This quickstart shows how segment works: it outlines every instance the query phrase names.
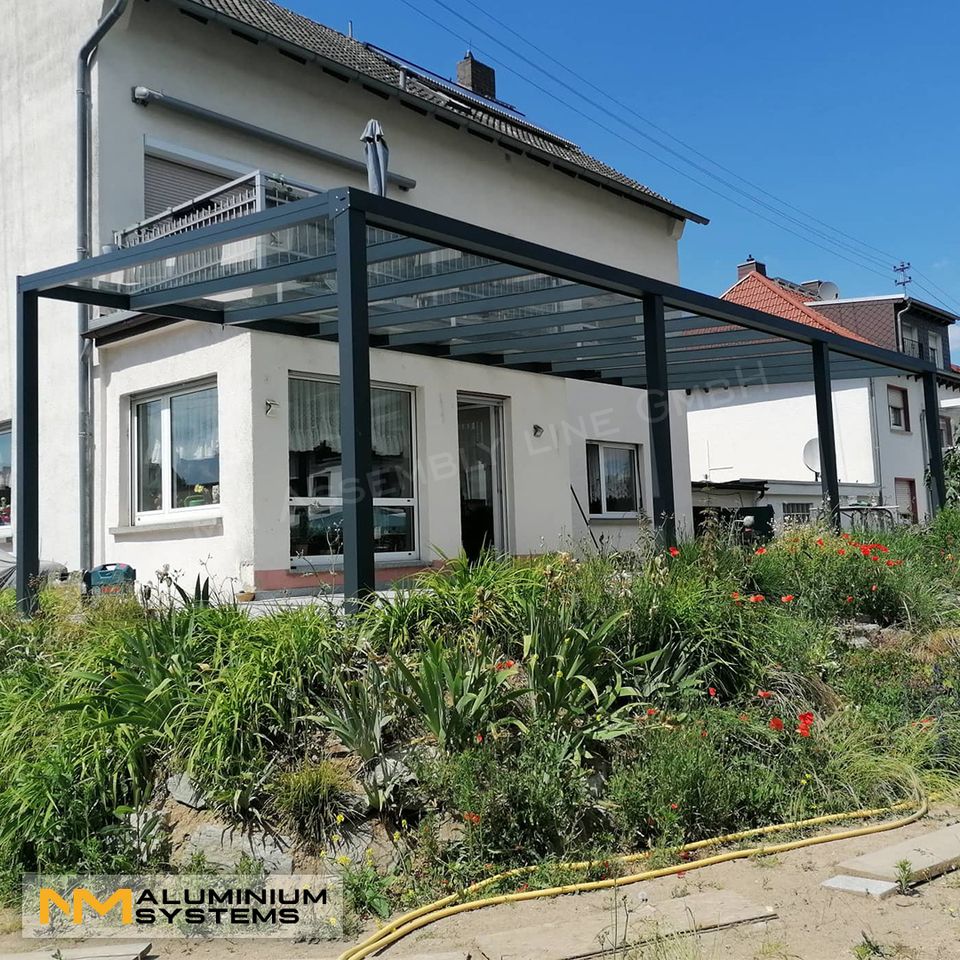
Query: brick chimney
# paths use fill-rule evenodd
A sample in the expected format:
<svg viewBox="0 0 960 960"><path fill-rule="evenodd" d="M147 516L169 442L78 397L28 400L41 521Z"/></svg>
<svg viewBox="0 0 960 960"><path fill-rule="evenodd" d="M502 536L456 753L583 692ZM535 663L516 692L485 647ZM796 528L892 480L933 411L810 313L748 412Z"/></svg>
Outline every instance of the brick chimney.
<svg viewBox="0 0 960 960"><path fill-rule="evenodd" d="M748 255L746 261L737 265L737 279L738 281L750 274L756 272L766 277L766 264L755 260L752 255Z"/></svg>
<svg viewBox="0 0 960 960"><path fill-rule="evenodd" d="M475 59L468 49L464 59L457 64L457 83L479 95L488 99L496 99L495 69Z"/></svg>

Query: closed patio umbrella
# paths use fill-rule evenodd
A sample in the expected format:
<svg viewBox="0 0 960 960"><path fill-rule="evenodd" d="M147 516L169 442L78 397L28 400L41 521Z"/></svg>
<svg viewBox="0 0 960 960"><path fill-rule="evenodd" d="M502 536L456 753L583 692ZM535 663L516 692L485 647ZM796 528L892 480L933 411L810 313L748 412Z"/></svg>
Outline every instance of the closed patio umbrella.
<svg viewBox="0 0 960 960"><path fill-rule="evenodd" d="M368 188L370 192L382 196L386 195L387 172L389 157L389 151L381 124L375 119L371 119L367 124L361 138L363 142L368 175Z"/></svg>

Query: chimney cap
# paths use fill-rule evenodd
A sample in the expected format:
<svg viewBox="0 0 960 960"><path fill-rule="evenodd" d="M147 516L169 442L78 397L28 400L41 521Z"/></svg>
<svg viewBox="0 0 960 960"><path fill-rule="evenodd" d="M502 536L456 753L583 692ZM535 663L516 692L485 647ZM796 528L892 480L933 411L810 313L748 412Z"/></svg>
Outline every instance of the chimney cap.
<svg viewBox="0 0 960 960"><path fill-rule="evenodd" d="M752 255L748 255L745 261L737 265L737 277L738 281L752 273L758 273L763 276L767 276L766 269L766 265L762 262L756 260Z"/></svg>

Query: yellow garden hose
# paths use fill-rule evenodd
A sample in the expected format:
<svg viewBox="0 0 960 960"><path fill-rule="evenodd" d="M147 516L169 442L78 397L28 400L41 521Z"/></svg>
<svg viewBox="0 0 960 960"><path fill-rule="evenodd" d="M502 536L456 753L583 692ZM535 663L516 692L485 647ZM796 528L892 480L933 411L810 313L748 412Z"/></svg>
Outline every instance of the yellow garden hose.
<svg viewBox="0 0 960 960"><path fill-rule="evenodd" d="M404 914L341 954L338 960L361 960L391 945L412 932L446 917L494 905L616 887L706 867L714 864L752 857L770 855L824 843L848 839L901 828L923 817L928 812L928 801L924 798L913 813L904 818L836 833L826 834L769 846L755 846L631 875L501 895L458 903L464 898L505 879L534 872L538 866L516 868L478 882L461 891ZM911 801L891 806L826 815L795 822L772 825L689 843L678 849L686 852L788 830L806 828L844 820L865 819L912 807ZM607 864L636 862L651 856L650 851L596 860L557 864L559 868L568 870L587 869Z"/></svg>

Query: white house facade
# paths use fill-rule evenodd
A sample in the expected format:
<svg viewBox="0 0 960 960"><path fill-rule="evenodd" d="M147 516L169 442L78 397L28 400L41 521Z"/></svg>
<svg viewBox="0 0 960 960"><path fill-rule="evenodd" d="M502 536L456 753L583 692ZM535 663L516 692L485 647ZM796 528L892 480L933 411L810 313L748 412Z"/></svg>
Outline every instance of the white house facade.
<svg viewBox="0 0 960 960"><path fill-rule="evenodd" d="M775 523L813 520L822 511L823 497L817 471L817 407L811 383L761 383L722 391L694 391L687 402L691 476L698 516L706 506L733 510L772 507ZM925 477L928 454L923 385L914 377L855 378L833 383L832 395L842 512L847 525L866 519L917 522L928 517L932 510ZM839 300L832 284L801 285L767 277L764 265L750 259L739 267L738 282L724 294L725 299L929 359L942 369L950 369L947 327L954 319L940 309L902 296ZM944 406L940 415L943 448L952 443L948 398L954 392L941 387ZM815 285L833 294L828 301L815 296Z"/></svg>
<svg viewBox="0 0 960 960"><path fill-rule="evenodd" d="M230 217L230 203L263 202L263 192L366 185L360 136L371 116L381 121L390 147L388 197L670 282L677 282L678 239L690 214L581 153L575 146L526 122L488 96L401 71L399 86L388 94L378 72L397 74L393 60L263 0L130 0L95 52L91 78L92 254L134 235L123 230L154 216L142 230ZM45 305L40 328L40 553L71 566L126 561L148 582L163 568L260 592L314 587L335 580L339 550L337 518L342 501L336 344L212 325L150 320L119 334L93 310L91 406L92 542L85 551L79 518L77 309L70 303ZM628 546L652 510L646 397L641 390L373 349L371 357L377 572L384 582L449 555L486 544L517 555L578 545L591 533L613 545ZM0 438L0 546L10 546L14 388L14 277L76 258L75 74L78 37L90 35L106 8L91 0L15 6L0 42ZM693 529L684 390L671 393L674 485L678 528ZM365 66L335 65L344 50ZM211 191L217 199L192 206L191 198Z"/></svg>

